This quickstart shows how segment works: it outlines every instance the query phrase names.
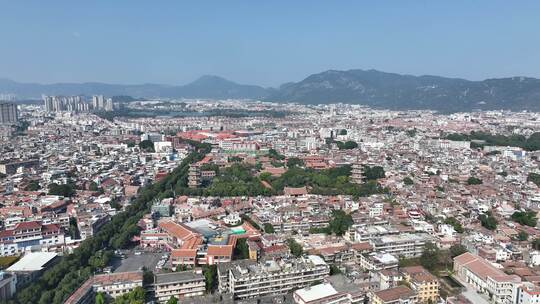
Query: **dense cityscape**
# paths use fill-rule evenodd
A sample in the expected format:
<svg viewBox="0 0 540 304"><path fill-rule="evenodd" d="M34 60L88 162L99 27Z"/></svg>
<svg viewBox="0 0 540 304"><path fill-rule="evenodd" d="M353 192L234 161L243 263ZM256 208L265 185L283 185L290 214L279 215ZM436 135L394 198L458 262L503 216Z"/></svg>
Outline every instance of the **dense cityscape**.
<svg viewBox="0 0 540 304"><path fill-rule="evenodd" d="M0 304L540 304L540 0L413 1L323 1L319 0L275 1L139 1L0 0L0 150Z"/></svg>
<svg viewBox="0 0 540 304"><path fill-rule="evenodd" d="M536 303L540 293L540 232L537 227L540 175L538 168L540 144L538 113L497 111L444 114L428 111L392 111L345 104L312 105L282 104L243 100L126 100L98 95L94 96L44 96L41 104L0 103L0 184L0 262L1 266L0 297L4 303L301 303Z"/></svg>

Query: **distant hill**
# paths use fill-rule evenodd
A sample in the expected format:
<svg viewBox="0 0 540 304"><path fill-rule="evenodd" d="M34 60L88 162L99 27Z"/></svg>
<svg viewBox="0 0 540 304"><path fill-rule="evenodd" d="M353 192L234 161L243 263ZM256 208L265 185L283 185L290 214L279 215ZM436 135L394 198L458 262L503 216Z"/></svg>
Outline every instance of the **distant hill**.
<svg viewBox="0 0 540 304"><path fill-rule="evenodd" d="M286 83L276 89L236 83L217 76L204 76L187 85L177 86L154 84L122 85L99 83L74 83L42 84L20 83L5 79L0 79L0 93L14 93L21 99L31 99L40 98L42 94L51 95L87 95L102 94L108 96L132 96L140 98L167 97L171 98L248 99L256 99L279 102L293 102L305 104L350 103L390 109L429 109L446 112L467 111L478 109L486 110L499 109L540 111L540 79L521 77L517 77L471 81L463 79L432 76L417 76L388 73L375 70L356 70L345 71L331 70L309 76L302 81Z"/></svg>
<svg viewBox="0 0 540 304"><path fill-rule="evenodd" d="M517 77L497 79L489 79L482 81L471 81L462 79L433 76L415 76L381 72L376 70L357 70L343 71L331 70L312 75L299 82L284 85L267 97L266 100L282 102L294 102L308 104L342 103L361 104L382 108L399 109L429 109L448 112L465 111L476 109L503 109L540 111L540 80L535 78Z"/></svg>
<svg viewBox="0 0 540 304"><path fill-rule="evenodd" d="M268 91L264 88L258 86L238 84L217 76L203 76L190 84L179 86L153 84L127 85L96 83L68 83L46 84L22 83L17 82L7 79L0 79L0 93L9 93L16 94L19 99L30 99L41 98L41 94L50 95L89 95L102 94L108 96L132 96L144 98L160 97L181 98L199 98L220 99L235 98L258 99L264 98L268 95Z"/></svg>

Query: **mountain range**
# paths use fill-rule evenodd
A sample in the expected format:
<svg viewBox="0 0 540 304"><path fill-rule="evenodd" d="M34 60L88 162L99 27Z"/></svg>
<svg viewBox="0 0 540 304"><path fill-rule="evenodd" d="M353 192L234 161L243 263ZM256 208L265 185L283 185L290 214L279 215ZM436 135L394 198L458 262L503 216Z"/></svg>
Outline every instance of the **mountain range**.
<svg viewBox="0 0 540 304"><path fill-rule="evenodd" d="M394 109L428 109L446 112L467 111L476 109L489 110L499 109L540 111L540 79L525 77L513 77L472 81L463 79L434 76L416 76L382 72L375 70L364 70L357 69L344 71L331 70L309 76L301 81L283 84L278 88L264 88L260 86L239 84L217 76L204 76L191 83L180 86L154 84L124 85L97 83L76 83L40 84L22 83L0 78L0 93L14 93L20 98L38 98L42 95L85 95L102 94L107 96L126 95L144 98L161 97L177 98L242 99L255 99L278 102L292 102L304 104L346 103L367 105L372 107Z"/></svg>

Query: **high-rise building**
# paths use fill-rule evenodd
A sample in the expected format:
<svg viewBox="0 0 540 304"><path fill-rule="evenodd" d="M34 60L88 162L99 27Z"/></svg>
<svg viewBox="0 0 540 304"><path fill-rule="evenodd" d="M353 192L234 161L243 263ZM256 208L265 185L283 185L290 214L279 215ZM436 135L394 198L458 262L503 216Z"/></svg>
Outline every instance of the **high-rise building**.
<svg viewBox="0 0 540 304"><path fill-rule="evenodd" d="M113 111L114 107L113 101L112 98L108 98L106 101L105 106L105 111Z"/></svg>
<svg viewBox="0 0 540 304"><path fill-rule="evenodd" d="M17 123L18 119L18 112L17 105L14 103L0 102L0 124L13 124Z"/></svg>
<svg viewBox="0 0 540 304"><path fill-rule="evenodd" d="M94 95L92 98L92 102L93 110L104 110L106 106L106 102L104 96L102 95Z"/></svg>
<svg viewBox="0 0 540 304"><path fill-rule="evenodd" d="M63 111L72 112L82 112L90 110L88 104L84 101L82 96L43 96L44 105L47 112L59 112Z"/></svg>

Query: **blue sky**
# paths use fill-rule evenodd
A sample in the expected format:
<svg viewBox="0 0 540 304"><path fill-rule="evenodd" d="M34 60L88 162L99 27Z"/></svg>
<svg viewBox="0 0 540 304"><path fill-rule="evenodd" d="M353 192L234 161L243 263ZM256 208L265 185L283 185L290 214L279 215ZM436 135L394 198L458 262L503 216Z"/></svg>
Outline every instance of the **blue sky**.
<svg viewBox="0 0 540 304"><path fill-rule="evenodd" d="M474 80L515 75L540 77L540 1L247 1L32 1L0 0L0 76L18 81L43 83L96 81L115 83L150 83L185 84L204 74L218 75L242 83L276 86L289 81L299 81L310 74L332 69L372 68L384 71L418 75L427 74L465 78Z"/></svg>

